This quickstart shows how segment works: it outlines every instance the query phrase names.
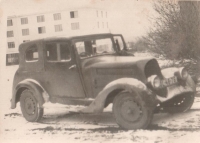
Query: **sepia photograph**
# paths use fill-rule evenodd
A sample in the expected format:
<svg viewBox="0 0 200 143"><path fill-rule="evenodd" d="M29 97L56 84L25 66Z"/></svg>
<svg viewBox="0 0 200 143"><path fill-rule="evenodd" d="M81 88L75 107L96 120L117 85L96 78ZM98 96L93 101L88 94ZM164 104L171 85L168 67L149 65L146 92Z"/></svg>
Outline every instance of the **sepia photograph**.
<svg viewBox="0 0 200 143"><path fill-rule="evenodd" d="M0 143L87 143L189 143L200 143L200 1L196 0L0 0L0 99Z"/></svg>

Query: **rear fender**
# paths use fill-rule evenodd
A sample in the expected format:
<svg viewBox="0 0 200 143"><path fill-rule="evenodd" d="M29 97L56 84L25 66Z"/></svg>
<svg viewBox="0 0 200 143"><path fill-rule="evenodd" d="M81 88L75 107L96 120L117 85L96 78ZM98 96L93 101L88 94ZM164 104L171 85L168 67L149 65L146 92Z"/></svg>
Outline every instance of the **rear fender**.
<svg viewBox="0 0 200 143"><path fill-rule="evenodd" d="M105 106L106 99L111 95L109 94L116 90L126 91L127 92L134 93L136 94L132 94L138 96L135 98L141 98L145 99L141 96L138 95L140 95L147 96L145 95L152 96L152 101L156 101L155 94L154 96L150 90L149 91L145 84L140 81L136 79L130 78L120 78L122 79L118 79L114 81L113 81L104 87L104 89L98 94L93 102L87 107L80 111L80 112L85 113L98 113L103 112L103 110ZM153 102L148 102L151 103L155 103ZM154 104L153 105L154 107Z"/></svg>
<svg viewBox="0 0 200 143"><path fill-rule="evenodd" d="M49 96L45 90L40 84L40 83L35 80L31 79L28 79L24 80L17 84L17 85L13 92L11 103L11 107L12 109L16 108L16 105L18 101L19 103L20 95L23 91L23 90L28 89L29 89L35 92L36 94L35 93L35 98L36 98L40 106L41 107L42 107L44 103L49 101Z"/></svg>

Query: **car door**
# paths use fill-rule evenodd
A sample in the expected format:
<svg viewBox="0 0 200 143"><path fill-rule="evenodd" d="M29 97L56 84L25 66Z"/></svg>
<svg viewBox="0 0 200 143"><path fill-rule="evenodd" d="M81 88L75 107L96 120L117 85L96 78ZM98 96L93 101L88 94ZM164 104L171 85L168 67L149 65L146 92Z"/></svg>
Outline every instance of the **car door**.
<svg viewBox="0 0 200 143"><path fill-rule="evenodd" d="M45 75L44 73L45 79L45 85L47 90L50 95L50 96L57 97L67 97L74 98L85 97L85 94L83 86L81 80L78 68L76 64L75 55L73 54L73 50L69 42L46 42L45 45L44 56L46 60L45 65Z"/></svg>

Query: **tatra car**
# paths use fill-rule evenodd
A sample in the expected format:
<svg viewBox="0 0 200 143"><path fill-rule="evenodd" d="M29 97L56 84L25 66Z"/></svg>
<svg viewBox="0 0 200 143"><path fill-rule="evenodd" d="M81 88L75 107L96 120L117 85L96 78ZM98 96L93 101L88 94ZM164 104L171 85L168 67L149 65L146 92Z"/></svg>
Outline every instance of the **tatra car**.
<svg viewBox="0 0 200 143"><path fill-rule="evenodd" d="M173 67L161 69L156 59L152 57L137 57L128 50L124 39L121 34L114 34L106 33L104 34L98 34L70 37L56 37L40 39L22 43L19 47L19 67L14 76L12 93L11 106L12 109L16 108L17 103L19 102L23 116L28 122L37 122L43 117L44 111L44 105L49 102L70 105L81 105L86 107L77 112L91 114L102 113L104 109L110 104L112 104L112 111L118 125L122 128L130 130L147 128L151 123L154 114L159 110L169 113L173 113L184 112L190 109L193 103L196 92L196 86L193 80L184 67Z"/></svg>

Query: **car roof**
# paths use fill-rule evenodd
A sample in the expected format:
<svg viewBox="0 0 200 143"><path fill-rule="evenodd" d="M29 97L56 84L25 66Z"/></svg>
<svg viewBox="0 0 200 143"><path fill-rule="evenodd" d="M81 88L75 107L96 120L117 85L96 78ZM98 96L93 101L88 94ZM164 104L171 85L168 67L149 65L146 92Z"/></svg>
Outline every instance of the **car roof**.
<svg viewBox="0 0 200 143"><path fill-rule="evenodd" d="M76 39L76 40L88 38L94 38L109 37L113 35L114 34L108 33L104 33L100 34L92 34L88 35L76 36L68 37L64 36L56 37L51 37L39 39L30 41L20 44L19 49L19 51L24 51L21 49L23 49L25 50L26 48L25 49L23 48L25 47L29 47L29 45L31 45L35 43L44 42L42 41L46 42L61 41L73 40Z"/></svg>
<svg viewBox="0 0 200 143"><path fill-rule="evenodd" d="M65 37L66 36L60 37L53 37L42 39L45 41L53 41L56 40L54 41L59 40L68 40L77 39L92 38L96 38L105 37L103 36L108 37L114 35L110 33L103 33L101 34L95 34L85 35L79 36Z"/></svg>

